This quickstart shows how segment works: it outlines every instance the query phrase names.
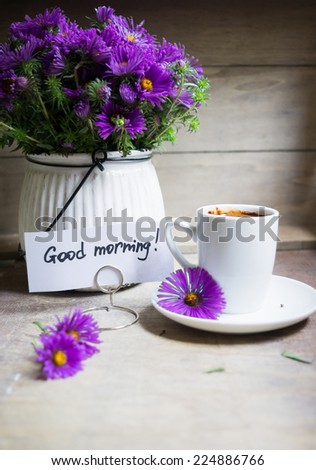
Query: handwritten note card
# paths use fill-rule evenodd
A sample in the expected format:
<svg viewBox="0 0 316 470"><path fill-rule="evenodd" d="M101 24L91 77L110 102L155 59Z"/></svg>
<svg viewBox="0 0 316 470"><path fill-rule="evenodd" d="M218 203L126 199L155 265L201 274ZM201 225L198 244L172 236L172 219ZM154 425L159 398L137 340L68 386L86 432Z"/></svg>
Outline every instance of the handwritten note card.
<svg viewBox="0 0 316 470"><path fill-rule="evenodd" d="M106 265L113 265L122 271L125 283L133 283L163 280L173 269L173 259L164 240L160 240L160 228L157 226L155 233L140 234L135 223L126 223L123 228L120 222L95 228L80 230L69 230L45 232L31 232L25 233L26 258L29 288L29 292L43 292L69 290L82 288L95 287L95 275L100 268ZM114 284L118 282L118 278L112 270L103 270L101 280L102 284Z"/></svg>

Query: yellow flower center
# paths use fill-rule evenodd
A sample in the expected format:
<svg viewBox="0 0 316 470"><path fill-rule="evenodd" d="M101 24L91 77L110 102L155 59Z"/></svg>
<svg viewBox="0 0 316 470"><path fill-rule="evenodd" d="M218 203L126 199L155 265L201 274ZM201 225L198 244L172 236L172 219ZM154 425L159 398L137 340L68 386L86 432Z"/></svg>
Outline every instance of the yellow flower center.
<svg viewBox="0 0 316 470"><path fill-rule="evenodd" d="M142 78L140 84L141 82L141 88L146 91L152 91L153 87L153 84L151 80L147 78Z"/></svg>
<svg viewBox="0 0 316 470"><path fill-rule="evenodd" d="M185 297L184 299L184 303L187 305L192 307L197 306L200 304L200 300L198 294L194 292L188 292Z"/></svg>
<svg viewBox="0 0 316 470"><path fill-rule="evenodd" d="M78 341L79 341L80 336L78 332L79 331L73 330L67 330L66 333L74 338Z"/></svg>
<svg viewBox="0 0 316 470"><path fill-rule="evenodd" d="M131 34L128 34L127 37L128 40L132 42L135 42L136 41L135 37Z"/></svg>
<svg viewBox="0 0 316 470"><path fill-rule="evenodd" d="M64 366L67 362L67 357L66 353L60 350L59 350L55 352L54 352L52 357L53 363L57 366Z"/></svg>

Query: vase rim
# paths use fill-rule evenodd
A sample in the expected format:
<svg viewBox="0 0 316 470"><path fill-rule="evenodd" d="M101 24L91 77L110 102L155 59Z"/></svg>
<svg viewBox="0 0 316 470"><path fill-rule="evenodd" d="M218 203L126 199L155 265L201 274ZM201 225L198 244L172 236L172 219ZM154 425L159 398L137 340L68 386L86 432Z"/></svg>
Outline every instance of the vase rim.
<svg viewBox="0 0 316 470"><path fill-rule="evenodd" d="M89 167L92 163L92 155L88 153L76 153L67 155L57 154L53 154L47 155L43 154L35 155L31 154L26 156L26 159L30 162L44 165L55 166L76 167L80 166L84 166ZM121 152L116 151L106 152L107 158L103 163L105 164L108 162L127 162L145 160L152 158L152 150L132 150L129 156L123 157Z"/></svg>

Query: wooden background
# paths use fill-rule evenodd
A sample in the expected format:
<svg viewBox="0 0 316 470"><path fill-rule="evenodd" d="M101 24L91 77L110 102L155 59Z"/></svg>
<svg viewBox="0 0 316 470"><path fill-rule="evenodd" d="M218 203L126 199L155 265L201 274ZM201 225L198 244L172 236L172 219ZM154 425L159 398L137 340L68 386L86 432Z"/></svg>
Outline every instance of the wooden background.
<svg viewBox="0 0 316 470"><path fill-rule="evenodd" d="M175 145L167 145L154 159L164 195L167 215L177 216L182 215L192 216L196 208L205 204L225 202L256 203L275 207L281 211L281 241L313 243L316 239L316 131L316 1L310 0L198 0L194 2L162 0L158 2L113 0L109 3L119 14L133 16L136 22L143 20L150 33L185 45L187 52L199 58L212 85L210 102L200 110L201 128L195 135L180 131ZM24 167L23 157L1 156L0 161L0 250L9 250L16 242L16 208ZM0 39L5 41L5 33L10 23L22 19L25 14L33 15L50 6L60 6L72 18L83 24L87 23L86 16L93 16L97 3L62 1L57 2L28 0L17 2L1 0Z"/></svg>

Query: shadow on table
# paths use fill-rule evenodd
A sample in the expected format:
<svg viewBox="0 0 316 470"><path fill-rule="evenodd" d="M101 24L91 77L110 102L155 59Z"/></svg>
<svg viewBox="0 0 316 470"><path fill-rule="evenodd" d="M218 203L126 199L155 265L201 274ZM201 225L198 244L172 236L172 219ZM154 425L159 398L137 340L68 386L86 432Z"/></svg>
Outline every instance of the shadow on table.
<svg viewBox="0 0 316 470"><path fill-rule="evenodd" d="M246 334L228 334L209 332L188 327L175 322L161 315L149 305L141 311L139 321L142 328L149 332L166 340L171 340L190 343L201 344L211 344L209 345L220 344L226 345L235 344L242 344L263 343L269 341L277 341L281 338L288 337L298 333L303 328L307 326L309 319L305 320L295 325L269 332Z"/></svg>

